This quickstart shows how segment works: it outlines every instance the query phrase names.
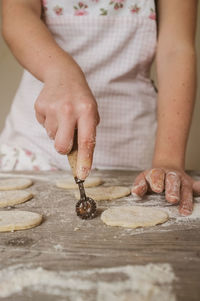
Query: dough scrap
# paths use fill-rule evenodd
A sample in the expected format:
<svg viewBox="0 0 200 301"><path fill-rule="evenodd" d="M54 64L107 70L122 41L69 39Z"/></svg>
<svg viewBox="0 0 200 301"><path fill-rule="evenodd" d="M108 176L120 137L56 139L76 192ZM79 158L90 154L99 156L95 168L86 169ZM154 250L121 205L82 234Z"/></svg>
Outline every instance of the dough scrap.
<svg viewBox="0 0 200 301"><path fill-rule="evenodd" d="M20 190L14 190L10 191L0 191L0 208L11 206L22 203L32 198L33 197L32 193L26 191Z"/></svg>
<svg viewBox="0 0 200 301"><path fill-rule="evenodd" d="M7 178L5 179L0 179L0 190L13 190L24 189L32 185L32 181L30 179L18 178Z"/></svg>
<svg viewBox="0 0 200 301"><path fill-rule="evenodd" d="M12 211L0 211L0 232L5 232L18 230L22 230L32 228L38 226L42 221L42 215L36 213L25 211L18 211L14 210Z"/></svg>
<svg viewBox="0 0 200 301"><path fill-rule="evenodd" d="M70 177L66 178L60 179L57 181L56 182L56 186L60 188L69 189L78 189L78 185L75 183L74 178ZM85 188L89 187L93 187L101 185L103 182L102 178L98 177L89 177L85 180L84 184Z"/></svg>
<svg viewBox="0 0 200 301"><path fill-rule="evenodd" d="M97 201L106 201L106 200L110 201L116 199L121 198L130 194L131 191L129 187L119 186L100 186L102 187L88 188L86 190L86 195L91 198ZM74 194L77 200L78 199L79 201L80 197L79 191L75 191Z"/></svg>
<svg viewBox="0 0 200 301"><path fill-rule="evenodd" d="M112 226L118 226L130 228L147 227L149 227L166 222L169 218L168 214L164 211L159 209L147 207L139 206L122 206L120 207L116 207L110 208L104 211L101 216L101 220L106 224Z"/></svg>

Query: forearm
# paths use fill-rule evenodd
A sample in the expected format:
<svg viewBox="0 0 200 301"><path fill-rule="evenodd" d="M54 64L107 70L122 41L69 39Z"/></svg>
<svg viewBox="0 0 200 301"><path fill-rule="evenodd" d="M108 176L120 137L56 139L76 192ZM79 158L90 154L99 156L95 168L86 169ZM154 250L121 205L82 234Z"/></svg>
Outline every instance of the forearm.
<svg viewBox="0 0 200 301"><path fill-rule="evenodd" d="M72 57L59 47L45 25L40 18L41 11L40 2L37 0L38 4L36 7L35 4L31 5L31 1L25 1L21 0L17 1L9 1L9 6L7 0L3 0L3 35L13 53L23 67L30 71L35 77L44 82L48 79L49 76L53 76L54 73L59 72L66 71L70 74L72 67L73 69L78 66L72 58Z"/></svg>
<svg viewBox="0 0 200 301"><path fill-rule="evenodd" d="M158 87L159 91L158 96L158 112L157 110L158 124L153 162L153 166L168 166L176 168L184 168L185 160L185 155L190 126L193 112L196 86L196 56L193 47L188 46L181 49L176 50L168 55L163 51L158 52L157 61Z"/></svg>

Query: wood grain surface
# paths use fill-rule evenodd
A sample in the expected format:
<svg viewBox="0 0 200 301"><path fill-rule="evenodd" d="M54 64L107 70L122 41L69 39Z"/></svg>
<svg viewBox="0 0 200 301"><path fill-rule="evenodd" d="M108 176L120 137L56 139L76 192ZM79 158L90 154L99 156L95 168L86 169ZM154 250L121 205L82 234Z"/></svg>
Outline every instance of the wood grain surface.
<svg viewBox="0 0 200 301"><path fill-rule="evenodd" d="M100 219L100 214L105 208L119 204L131 204L131 197L116 201L99 203L98 215L95 219L87 221L80 220L75 214L75 206L76 202L71 191L55 187L55 180L66 175L66 172L51 172L27 173L1 173L0 177L7 175L17 177L27 176L34 180L34 185L26 190L34 193L34 199L6 210L27 210L44 214L44 222L37 228L11 233L0 233L0 269L19 264L30 264L34 267L42 267L48 270L59 271L69 271L107 267L113 267L129 265L142 265L150 263L171 263L177 279L172 285L178 301L200 301L200 219L184 224L170 224L165 227L159 225L146 231L141 229L128 231L117 227L111 227L104 225ZM94 171L94 175L103 176L106 185L119 185L130 186L138 172L127 171ZM27 301L32 300L61 300L54 297L40 293L26 291L1 300ZM190 172L194 177L199 178L200 172ZM146 196L147 203L150 196Z"/></svg>

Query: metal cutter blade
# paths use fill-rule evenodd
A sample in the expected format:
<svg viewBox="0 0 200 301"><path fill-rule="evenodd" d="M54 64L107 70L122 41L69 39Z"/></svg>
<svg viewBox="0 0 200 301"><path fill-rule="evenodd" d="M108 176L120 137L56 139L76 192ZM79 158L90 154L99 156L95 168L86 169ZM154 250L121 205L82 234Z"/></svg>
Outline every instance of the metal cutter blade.
<svg viewBox="0 0 200 301"><path fill-rule="evenodd" d="M91 219L95 217L96 209L96 204L94 200L90 198L87 197L85 192L84 185L84 181L77 178L76 173L77 158L78 152L78 141L77 143L78 132L76 128L74 135L74 137L73 146L71 151L68 155L69 164L70 164L74 177L76 183L78 184L80 193L80 200L77 202L76 207L76 212L79 217L83 219Z"/></svg>
<svg viewBox="0 0 200 301"><path fill-rule="evenodd" d="M95 217L96 213L96 204L94 200L86 196L85 190L84 187L84 181L79 179L75 177L75 180L78 185L80 193L80 200L77 202L76 207L76 212L79 217L83 219L91 219Z"/></svg>

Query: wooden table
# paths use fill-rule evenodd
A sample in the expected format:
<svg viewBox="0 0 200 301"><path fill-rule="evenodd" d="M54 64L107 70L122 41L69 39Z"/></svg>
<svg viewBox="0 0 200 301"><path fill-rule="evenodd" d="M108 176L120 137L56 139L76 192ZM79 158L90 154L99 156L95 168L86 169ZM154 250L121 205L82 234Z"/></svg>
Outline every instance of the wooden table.
<svg viewBox="0 0 200 301"><path fill-rule="evenodd" d="M23 204L16 206L10 210L27 210L44 214L44 221L41 226L29 230L6 233L0 233L0 270L18 264L32 264L32 266L54 271L72 271L86 269L116 267L130 265L142 265L150 263L168 263L172 266L177 279L172 285L178 301L200 301L200 220L196 220L185 225L174 224L164 227L156 225L156 231L134 230L129 231L116 227L108 227L101 222L100 216L90 221L82 221L75 214L75 201L72 192L55 187L55 179L64 176L66 172L52 172L28 173L8 173L8 176L26 176L33 179L34 185L26 190L32 190L34 194L33 199ZM94 175L103 175L106 185L130 185L138 172L122 171L95 171ZM27 289L25 293L16 294L0 300L28 301L33 300L69 300L64 298L56 298L52 296L35 292L31 292ZM100 204L99 215L103 208L119 204L119 200L111 202L104 202ZM200 173L196 172L189 173L199 179ZM128 198L121 202L126 203Z"/></svg>

